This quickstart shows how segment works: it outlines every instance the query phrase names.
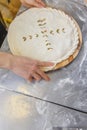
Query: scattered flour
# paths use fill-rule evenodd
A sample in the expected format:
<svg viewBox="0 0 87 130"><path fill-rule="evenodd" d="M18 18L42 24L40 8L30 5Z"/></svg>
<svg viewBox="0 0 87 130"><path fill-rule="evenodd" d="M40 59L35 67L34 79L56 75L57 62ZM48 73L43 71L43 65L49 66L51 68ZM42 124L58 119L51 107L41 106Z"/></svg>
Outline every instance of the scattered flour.
<svg viewBox="0 0 87 130"><path fill-rule="evenodd" d="M26 101L26 97L18 95L12 95L11 97L7 99L6 104L6 113L8 117L13 118L19 119L24 118L26 118L30 112L30 106L28 102Z"/></svg>

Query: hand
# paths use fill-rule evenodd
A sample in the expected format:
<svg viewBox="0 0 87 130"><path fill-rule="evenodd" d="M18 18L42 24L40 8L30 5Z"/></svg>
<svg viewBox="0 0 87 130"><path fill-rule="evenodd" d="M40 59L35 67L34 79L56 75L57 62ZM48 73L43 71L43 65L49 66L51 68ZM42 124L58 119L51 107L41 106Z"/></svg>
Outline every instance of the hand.
<svg viewBox="0 0 87 130"><path fill-rule="evenodd" d="M32 81L34 79L39 81L39 80L43 79L48 81L49 80L51 79L42 71L41 70L41 69L39 68L48 66L52 66L55 64L48 62L42 62L35 60L25 57L21 56L15 56L8 53L2 52L0 52L0 68L3 68L8 69L12 71L18 75L22 77L27 80Z"/></svg>
<svg viewBox="0 0 87 130"><path fill-rule="evenodd" d="M8 53L2 52L0 52L0 68L8 69L12 71L18 75L22 77L27 80L32 81L34 79L39 81L39 80L43 78L44 79L48 81L49 80L51 79L42 71L41 70L40 68L43 67L49 66L53 66L54 64L55 63L46 62L42 62L35 60L33 60L29 58L21 56L15 56Z"/></svg>
<svg viewBox="0 0 87 130"><path fill-rule="evenodd" d="M36 60L32 60L32 59L20 56L12 56L10 64L10 70L11 70L18 75L30 81L31 83L33 79L37 80L38 81L42 79L42 78L47 81L51 79L42 71L41 70L40 68L46 66L44 67L49 66L53 66L53 63L47 62L41 62Z"/></svg>
<svg viewBox="0 0 87 130"><path fill-rule="evenodd" d="M42 7L45 7L45 4L41 1L43 0L20 0L23 5L27 7L40 7L38 8Z"/></svg>
<svg viewBox="0 0 87 130"><path fill-rule="evenodd" d="M84 0L84 2L87 6L87 0Z"/></svg>
<svg viewBox="0 0 87 130"><path fill-rule="evenodd" d="M22 77L27 80L32 81L34 79L39 81L40 79L44 79L48 81L49 80L51 79L42 71L41 70L40 68L46 66L44 67L48 66L52 66L55 64L48 62L41 62L36 60L32 60L32 59L20 56L14 56L8 53L2 52L0 52L0 68L3 68L8 69L12 71L18 75Z"/></svg>

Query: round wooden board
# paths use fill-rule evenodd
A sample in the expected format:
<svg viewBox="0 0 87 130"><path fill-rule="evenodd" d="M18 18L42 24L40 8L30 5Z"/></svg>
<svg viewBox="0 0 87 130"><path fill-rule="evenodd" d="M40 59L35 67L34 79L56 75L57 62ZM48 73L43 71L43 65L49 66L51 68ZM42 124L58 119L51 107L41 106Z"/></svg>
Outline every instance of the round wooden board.
<svg viewBox="0 0 87 130"><path fill-rule="evenodd" d="M68 57L67 59L62 61L62 62L56 64L56 66L51 70L56 70L61 68L67 65L73 61L75 59L79 52L81 48L82 44L82 34L80 28L78 24L72 16L71 18L74 22L78 30L79 36L79 42L77 47L74 53L70 56L69 55L69 59Z"/></svg>

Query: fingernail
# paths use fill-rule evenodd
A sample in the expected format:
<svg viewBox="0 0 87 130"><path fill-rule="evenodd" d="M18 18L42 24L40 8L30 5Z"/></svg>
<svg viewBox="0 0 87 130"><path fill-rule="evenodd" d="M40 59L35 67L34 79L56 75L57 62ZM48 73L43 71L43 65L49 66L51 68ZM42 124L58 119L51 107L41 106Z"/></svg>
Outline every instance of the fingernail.
<svg viewBox="0 0 87 130"><path fill-rule="evenodd" d="M46 7L45 3L43 6Z"/></svg>
<svg viewBox="0 0 87 130"><path fill-rule="evenodd" d="M43 7L42 8L47 6L43 5L45 4L39 4L39 7Z"/></svg>
<svg viewBox="0 0 87 130"><path fill-rule="evenodd" d="M46 4L44 2L40 2L38 3L44 7L46 7Z"/></svg>
<svg viewBox="0 0 87 130"><path fill-rule="evenodd" d="M48 77L47 81L50 81L50 78Z"/></svg>
<svg viewBox="0 0 87 130"><path fill-rule="evenodd" d="M46 5L44 4L41 5L44 7L46 7Z"/></svg>

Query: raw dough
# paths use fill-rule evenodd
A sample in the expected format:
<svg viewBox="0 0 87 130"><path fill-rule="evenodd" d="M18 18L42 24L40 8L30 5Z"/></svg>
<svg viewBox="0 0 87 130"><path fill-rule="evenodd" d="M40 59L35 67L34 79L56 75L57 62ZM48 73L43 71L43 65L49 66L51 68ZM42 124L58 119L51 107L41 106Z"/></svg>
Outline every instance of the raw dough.
<svg viewBox="0 0 87 130"><path fill-rule="evenodd" d="M77 47L79 42L79 37L78 30L72 18L67 15L62 11L50 8L31 8L22 14L16 17L12 23L9 28L8 35L8 40L10 48L13 54L18 55L25 56L42 61L47 61L54 62L55 64L55 65L66 59L71 55L73 54ZM53 68L54 66L52 67L47 67L43 69L49 70Z"/></svg>

